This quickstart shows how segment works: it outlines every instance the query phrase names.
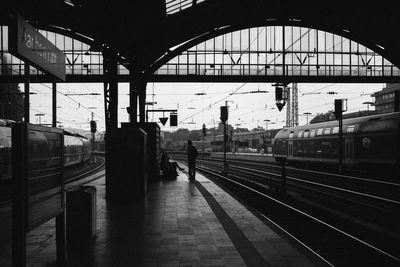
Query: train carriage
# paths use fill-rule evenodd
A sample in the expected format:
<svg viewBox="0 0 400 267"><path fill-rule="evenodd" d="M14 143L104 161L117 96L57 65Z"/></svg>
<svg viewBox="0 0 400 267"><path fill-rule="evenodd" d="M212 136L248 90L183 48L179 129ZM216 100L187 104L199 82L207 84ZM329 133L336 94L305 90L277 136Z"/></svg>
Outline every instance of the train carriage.
<svg viewBox="0 0 400 267"><path fill-rule="evenodd" d="M394 113L384 114L348 119L343 121L343 164L350 166L357 165L379 164L382 165L394 165L399 164L400 138L400 113ZM327 122L287 128L281 130L276 136L274 142L274 156L277 161L281 161L286 160L290 162L315 162L337 164L339 156L339 130L338 121Z"/></svg>
<svg viewBox="0 0 400 267"><path fill-rule="evenodd" d="M37 172L39 171L50 170L60 162L59 151L61 148L58 140L53 139L52 135L46 135L45 133L33 131L29 131L29 141L28 145L29 163L28 161L30 171ZM64 131L64 166L69 166L85 162L91 158L91 143L87 138ZM11 180L11 128L9 123L6 124L4 120L0 120L0 182L5 182Z"/></svg>
<svg viewBox="0 0 400 267"><path fill-rule="evenodd" d="M91 145L90 140L80 135L74 134L64 131L64 166L68 166L82 163L90 159L91 153Z"/></svg>
<svg viewBox="0 0 400 267"><path fill-rule="evenodd" d="M265 151L267 147L271 146L272 140L276 134L280 129L269 129L271 130L250 132L233 133L233 136L228 135L227 142L227 151L242 152L260 152L263 148ZM211 142L213 151L223 151L223 135L216 135Z"/></svg>

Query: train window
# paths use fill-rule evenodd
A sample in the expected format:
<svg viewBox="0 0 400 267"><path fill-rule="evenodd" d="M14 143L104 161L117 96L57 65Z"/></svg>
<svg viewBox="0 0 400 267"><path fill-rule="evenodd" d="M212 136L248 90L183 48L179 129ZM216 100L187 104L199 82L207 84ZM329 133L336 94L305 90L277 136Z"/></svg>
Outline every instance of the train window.
<svg viewBox="0 0 400 267"><path fill-rule="evenodd" d="M303 136L303 132L301 131L299 132L297 137L300 138L304 137Z"/></svg>
<svg viewBox="0 0 400 267"><path fill-rule="evenodd" d="M311 130L310 135L310 137L314 137L315 135L316 130Z"/></svg>
<svg viewBox="0 0 400 267"><path fill-rule="evenodd" d="M324 135L329 135L331 132L331 128L325 128L324 133Z"/></svg>
<svg viewBox="0 0 400 267"><path fill-rule="evenodd" d="M354 130L355 126L353 125L351 125L347 127L347 133L351 133L355 131Z"/></svg>
<svg viewBox="0 0 400 267"><path fill-rule="evenodd" d="M332 134L338 134L339 130L339 127L337 126L335 126L332 131Z"/></svg>
<svg viewBox="0 0 400 267"><path fill-rule="evenodd" d="M304 138L308 138L309 136L309 131L308 130L304 132L303 136Z"/></svg>
<svg viewBox="0 0 400 267"><path fill-rule="evenodd" d="M321 128L317 130L317 135L322 135L323 134L323 130L325 129Z"/></svg>
<svg viewBox="0 0 400 267"><path fill-rule="evenodd" d="M290 132L289 137L289 138L293 138L293 136L294 132Z"/></svg>

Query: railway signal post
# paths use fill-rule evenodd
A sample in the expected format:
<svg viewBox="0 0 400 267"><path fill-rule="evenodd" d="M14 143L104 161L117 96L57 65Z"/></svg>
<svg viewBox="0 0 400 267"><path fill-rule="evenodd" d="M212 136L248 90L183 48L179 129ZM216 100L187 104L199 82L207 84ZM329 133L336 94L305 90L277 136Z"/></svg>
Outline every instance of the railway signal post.
<svg viewBox="0 0 400 267"><path fill-rule="evenodd" d="M334 104L335 109L334 112L336 118L339 122L339 153L338 158L339 156L338 173L342 175L343 169L343 115L342 117L343 111L347 111L347 99L335 99ZM344 106L344 102L345 104L345 109Z"/></svg>
<svg viewBox="0 0 400 267"><path fill-rule="evenodd" d="M223 144L224 152L223 170L223 173L228 173L228 168L226 160L226 149L227 137L226 122L228 118L228 106L226 105L220 107L220 112L221 116L220 119L224 126L224 146Z"/></svg>
<svg viewBox="0 0 400 267"><path fill-rule="evenodd" d="M94 122L94 114L92 111L91 115L92 117L90 122L91 134L91 139L92 155L90 156L91 160L91 163L94 163L94 157L93 157L95 145L95 134L97 130L97 125L95 120Z"/></svg>
<svg viewBox="0 0 400 267"><path fill-rule="evenodd" d="M203 139L202 146L203 154L202 152L202 157L204 157L204 151L205 153L204 146L204 139L206 135L206 126L203 122L202 129Z"/></svg>

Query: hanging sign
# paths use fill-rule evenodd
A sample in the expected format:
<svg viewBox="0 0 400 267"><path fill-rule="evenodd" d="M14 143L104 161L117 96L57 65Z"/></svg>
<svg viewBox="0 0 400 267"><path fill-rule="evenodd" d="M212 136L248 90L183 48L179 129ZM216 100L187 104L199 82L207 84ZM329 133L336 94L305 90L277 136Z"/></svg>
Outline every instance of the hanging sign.
<svg viewBox="0 0 400 267"><path fill-rule="evenodd" d="M168 121L168 117L160 117L159 119L163 126L165 126L166 122Z"/></svg>
<svg viewBox="0 0 400 267"><path fill-rule="evenodd" d="M13 23L10 27L9 34L9 43L10 41L9 49L12 54L24 61L27 61L37 68L45 72L53 75L63 81L66 81L65 58L65 54L61 52L58 48L45 37L31 25L25 21L22 17L18 15Z"/></svg>

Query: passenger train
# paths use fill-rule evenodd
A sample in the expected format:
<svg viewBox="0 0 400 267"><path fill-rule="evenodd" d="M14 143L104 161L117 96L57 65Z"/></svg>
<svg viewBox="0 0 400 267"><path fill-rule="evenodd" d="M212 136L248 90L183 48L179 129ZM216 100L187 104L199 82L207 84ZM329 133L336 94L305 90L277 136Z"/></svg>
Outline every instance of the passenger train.
<svg viewBox="0 0 400 267"><path fill-rule="evenodd" d="M272 129L265 131L245 132L237 133L233 133L232 136L228 134L227 143L227 151L232 152L255 152L260 153L261 150L265 150L269 149L272 145L272 140L276 134L280 129ZM201 140L192 140L194 146L200 151L202 151L204 145L204 152L208 153L211 152L223 152L223 144L224 142L223 135L216 135L214 136L206 136L204 142ZM172 144L174 145L169 145L168 149L176 151L185 151L187 146L187 140L183 141L177 141ZM270 153L272 154L272 148Z"/></svg>
<svg viewBox="0 0 400 267"><path fill-rule="evenodd" d="M361 117L343 120L343 124L342 161L345 166L399 166L400 158L400 112L391 113ZM338 164L339 160L339 128L338 121L326 122L286 128L282 129L277 133L273 142L273 150L275 159L279 162L285 161L292 162L311 162L333 164Z"/></svg>
<svg viewBox="0 0 400 267"><path fill-rule="evenodd" d="M31 169L36 170L49 167L53 164L51 163L57 160L54 155L57 154L54 150L60 149L42 133L33 131L30 131L29 136L30 142L28 150L30 150L32 155L35 155L34 159L30 160L29 164ZM91 155L91 149L90 142L87 138L64 131L64 166L66 167L82 163L88 161ZM11 178L11 130L10 123L4 120L0 120L0 182L5 181Z"/></svg>
<svg viewBox="0 0 400 267"><path fill-rule="evenodd" d="M227 150L233 152L255 152L259 153L262 149L266 154L269 147L271 147L272 141L275 136L280 129L269 129L271 130L250 132L233 133L232 136L228 135L227 142ZM216 135L211 142L212 152L219 152L223 151L223 135Z"/></svg>

